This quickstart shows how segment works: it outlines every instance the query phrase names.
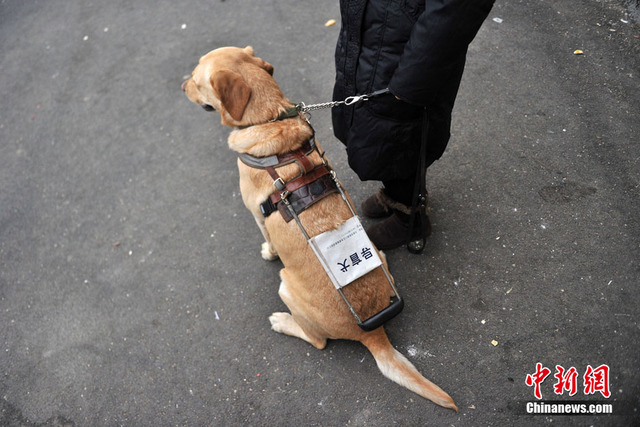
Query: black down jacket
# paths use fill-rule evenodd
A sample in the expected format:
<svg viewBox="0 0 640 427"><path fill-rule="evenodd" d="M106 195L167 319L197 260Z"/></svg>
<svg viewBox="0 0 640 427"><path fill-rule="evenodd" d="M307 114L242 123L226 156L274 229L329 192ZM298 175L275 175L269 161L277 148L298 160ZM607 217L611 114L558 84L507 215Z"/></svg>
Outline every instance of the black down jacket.
<svg viewBox="0 0 640 427"><path fill-rule="evenodd" d="M336 78L333 100L343 100L348 96L367 93L388 87L393 95L386 95L352 106L339 106L332 111L334 133L347 147L349 164L362 180L386 180L407 179L415 174L421 137L421 124L425 108L429 122L427 165L442 156L450 135L451 113L463 71L467 49L491 9L494 0L340 0L342 25L336 48Z"/></svg>

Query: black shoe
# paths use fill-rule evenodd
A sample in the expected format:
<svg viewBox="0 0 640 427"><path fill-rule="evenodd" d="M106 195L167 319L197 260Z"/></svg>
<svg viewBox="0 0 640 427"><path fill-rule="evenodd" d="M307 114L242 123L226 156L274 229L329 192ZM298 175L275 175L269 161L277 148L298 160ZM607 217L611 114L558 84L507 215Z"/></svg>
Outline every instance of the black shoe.
<svg viewBox="0 0 640 427"><path fill-rule="evenodd" d="M376 246L380 250L387 250L396 248L404 245L411 241L421 239L422 235L421 221L418 215L414 221L413 228L410 233L409 227L410 221L410 215L395 211L388 219L371 226L367 229L367 233L370 239ZM431 224L428 216L426 216L426 236L428 237L431 233Z"/></svg>

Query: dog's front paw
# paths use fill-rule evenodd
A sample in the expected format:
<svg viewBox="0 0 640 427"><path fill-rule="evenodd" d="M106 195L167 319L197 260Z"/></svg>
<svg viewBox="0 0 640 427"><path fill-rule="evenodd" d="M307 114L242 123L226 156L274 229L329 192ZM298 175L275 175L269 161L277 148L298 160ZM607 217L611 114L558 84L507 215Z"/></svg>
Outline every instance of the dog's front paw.
<svg viewBox="0 0 640 427"><path fill-rule="evenodd" d="M261 255L264 260L271 261L276 260L278 257L277 251L273 248L273 245L269 242L263 242L262 244L261 251Z"/></svg>

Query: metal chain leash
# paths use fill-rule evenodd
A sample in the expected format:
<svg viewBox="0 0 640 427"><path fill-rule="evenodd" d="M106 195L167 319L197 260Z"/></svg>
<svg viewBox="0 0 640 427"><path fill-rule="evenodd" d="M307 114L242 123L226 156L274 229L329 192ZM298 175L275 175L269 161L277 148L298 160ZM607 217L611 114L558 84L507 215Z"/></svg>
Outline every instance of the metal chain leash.
<svg viewBox="0 0 640 427"><path fill-rule="evenodd" d="M324 109L329 108L333 108L337 106L345 103L347 101L334 101L330 102L307 105L303 102L299 103L297 107L300 112L307 112Z"/></svg>
<svg viewBox="0 0 640 427"><path fill-rule="evenodd" d="M363 102L375 97L389 93L389 88L384 89L380 90L367 94L351 96L347 97L345 100L339 101L334 101L316 104L307 105L302 102L296 106L300 112L306 112L329 108L333 108L343 104L349 106L357 103L362 101Z"/></svg>

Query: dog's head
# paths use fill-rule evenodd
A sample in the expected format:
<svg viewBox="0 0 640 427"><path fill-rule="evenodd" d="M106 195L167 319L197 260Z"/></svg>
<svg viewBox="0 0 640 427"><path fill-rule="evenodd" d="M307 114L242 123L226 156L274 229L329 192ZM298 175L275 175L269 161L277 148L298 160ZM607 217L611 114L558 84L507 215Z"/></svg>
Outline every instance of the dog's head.
<svg viewBox="0 0 640 427"><path fill-rule="evenodd" d="M201 106L208 111L219 111L222 124L230 126L236 126L253 124L276 117L283 108L282 104L288 102L283 96L278 86L272 77L274 66L255 56L253 48L248 46L243 49L235 47L225 47L213 50L200 58L199 63L193 71L191 77L182 84L182 89L191 101Z"/></svg>

